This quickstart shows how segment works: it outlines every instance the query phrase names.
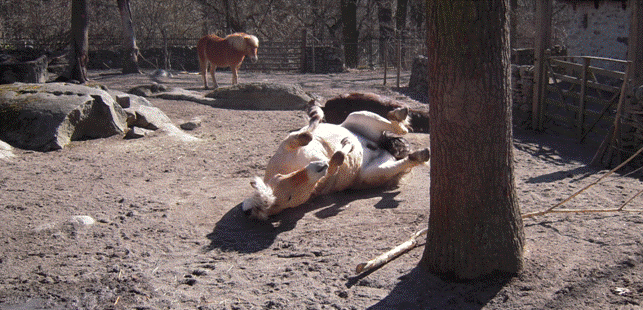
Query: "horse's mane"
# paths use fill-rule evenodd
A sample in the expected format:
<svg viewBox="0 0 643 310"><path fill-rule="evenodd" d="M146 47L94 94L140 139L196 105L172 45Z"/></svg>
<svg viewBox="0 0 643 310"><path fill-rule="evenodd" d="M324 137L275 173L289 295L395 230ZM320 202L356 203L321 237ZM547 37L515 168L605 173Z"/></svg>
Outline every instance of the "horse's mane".
<svg viewBox="0 0 643 310"><path fill-rule="evenodd" d="M245 50L246 46L250 45L253 47L258 47L259 43L258 39L256 36L243 33L234 33L226 36L225 40L228 40L234 49L241 51Z"/></svg>

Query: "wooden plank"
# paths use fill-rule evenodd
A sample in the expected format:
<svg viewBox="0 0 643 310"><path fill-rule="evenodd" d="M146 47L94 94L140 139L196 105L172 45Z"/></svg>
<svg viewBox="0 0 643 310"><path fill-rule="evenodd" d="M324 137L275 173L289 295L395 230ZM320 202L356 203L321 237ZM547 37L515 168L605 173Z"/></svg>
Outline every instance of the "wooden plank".
<svg viewBox="0 0 643 310"><path fill-rule="evenodd" d="M577 114L577 124L576 124L578 132L577 133L579 139L583 136L585 109L585 105L587 94L587 78L588 68L590 64L590 59L584 58L583 68L581 76L581 88L579 102L579 110Z"/></svg>
<svg viewBox="0 0 643 310"><path fill-rule="evenodd" d="M578 113L579 111L578 107L573 105L568 104L557 100L554 100L547 98L544 101L549 105L558 106L556 107L562 108L568 111L575 112L573 113Z"/></svg>
<svg viewBox="0 0 643 310"><path fill-rule="evenodd" d="M589 71L596 74L617 79L622 80L624 77L624 72L611 70L606 69L592 66L589 66ZM575 73L582 73L583 65L576 63L562 60L558 59L551 59L552 65L560 66ZM585 57L582 59L594 59L597 57ZM618 63L628 63L625 61L618 61Z"/></svg>
<svg viewBox="0 0 643 310"><path fill-rule="evenodd" d="M599 83L592 81L587 81L587 87L594 89L601 90L612 93L616 93L620 92L620 88L604 84ZM576 77L562 74L558 73L554 73L553 75L555 78L565 82L572 83L577 85L581 84L579 79Z"/></svg>

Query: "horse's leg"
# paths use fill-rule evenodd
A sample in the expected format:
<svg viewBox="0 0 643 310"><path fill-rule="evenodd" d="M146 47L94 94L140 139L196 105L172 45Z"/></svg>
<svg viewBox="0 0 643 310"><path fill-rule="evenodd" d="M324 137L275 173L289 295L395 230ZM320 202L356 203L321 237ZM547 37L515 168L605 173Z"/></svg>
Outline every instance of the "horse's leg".
<svg viewBox="0 0 643 310"><path fill-rule="evenodd" d="M386 153L368 163L366 166L362 167L360 174L360 181L365 185L369 187L375 187L383 185L393 180L397 177L405 173L410 169L426 162L430 159L430 152L428 148L413 152L407 157L396 161L390 154Z"/></svg>
<svg viewBox="0 0 643 310"><path fill-rule="evenodd" d="M232 85L236 85L238 82L238 70L241 64L240 62L239 64L231 66L232 76Z"/></svg>
<svg viewBox="0 0 643 310"><path fill-rule="evenodd" d="M399 135L403 135L409 132L408 125L408 108L399 108L389 113L389 120L375 113L367 111L360 111L349 114L341 126L361 135L370 140L377 142L385 131L388 131Z"/></svg>
<svg viewBox="0 0 643 310"><path fill-rule="evenodd" d="M201 74L203 81L205 90L206 89L208 89L207 78L207 73L208 61L202 58L200 54L199 56L200 74Z"/></svg>
<svg viewBox="0 0 643 310"><path fill-rule="evenodd" d="M312 141L313 137L312 133L307 130L299 130L301 131L291 133L284 141L283 144L286 149L292 151L296 149L307 145Z"/></svg>
<svg viewBox="0 0 643 310"><path fill-rule="evenodd" d="M213 88L218 88L218 84L215 77L215 73L217 66L213 65L215 64L210 63L211 75L213 82Z"/></svg>
<svg viewBox="0 0 643 310"><path fill-rule="evenodd" d="M309 101L307 108L307 113L310 120L309 121L308 131L311 131L315 130L319 123L321 123L321 122L324 117L324 112L314 99L313 99Z"/></svg>
<svg viewBox="0 0 643 310"><path fill-rule="evenodd" d="M337 171L338 167L342 165L344 161L346 154L352 151L354 146L349 142L348 138L344 138L341 142L342 144L342 148L334 153L329 161L329 166L327 175L333 175Z"/></svg>

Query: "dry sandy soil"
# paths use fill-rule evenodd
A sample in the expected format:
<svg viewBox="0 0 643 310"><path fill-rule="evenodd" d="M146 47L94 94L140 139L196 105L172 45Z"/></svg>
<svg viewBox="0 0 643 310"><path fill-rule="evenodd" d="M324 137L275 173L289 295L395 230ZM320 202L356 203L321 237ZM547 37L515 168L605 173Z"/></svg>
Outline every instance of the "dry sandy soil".
<svg viewBox="0 0 643 310"><path fill-rule="evenodd" d="M466 283L447 283L417 267L424 247L420 246L371 274L355 276L355 266L404 241L428 223L429 167L417 167L398 189L345 192L317 198L299 208L282 213L265 223L249 221L240 210L241 201L251 194L250 178L262 174L268 160L288 131L304 126L306 117L302 111L260 111L219 109L191 102L153 99L152 103L164 111L176 124L201 116L203 125L190 133L201 141L185 142L159 132L137 140L124 140L120 137L74 142L63 150L43 153L14 149L15 158L0 160L0 309L504 309L640 309L643 305L643 215L632 212L577 214L552 214L525 220L526 246L524 271L512 279L487 279ZM590 183L605 172L587 166L596 147L517 129L515 133L516 181L523 213L546 209ZM267 81L299 84L306 90L326 99L348 91L372 91L420 108L426 105L382 85L382 72L356 71L326 75L240 72L240 82ZM641 176L613 175L564 205L568 208L616 208L643 187ZM144 75L125 76L104 72L91 72L92 79L114 89L125 90L151 81ZM172 85L200 91L200 77L181 73L167 82ZM429 135L416 133L407 136L415 149L429 145ZM71 217L89 215L98 221L91 226L71 222ZM230 82L230 72L216 73L222 86ZM629 209L641 209L641 196L629 203ZM408 72L402 75L402 86L408 82Z"/></svg>

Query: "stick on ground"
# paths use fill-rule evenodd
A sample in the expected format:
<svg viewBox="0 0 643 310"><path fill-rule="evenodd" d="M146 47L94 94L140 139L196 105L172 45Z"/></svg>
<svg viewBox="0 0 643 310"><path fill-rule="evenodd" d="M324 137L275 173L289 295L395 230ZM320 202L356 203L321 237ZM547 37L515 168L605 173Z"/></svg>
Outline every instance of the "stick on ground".
<svg viewBox="0 0 643 310"><path fill-rule="evenodd" d="M417 237L427 233L428 229L426 228L420 231L419 231L413 235L410 239L394 248L365 263L361 263L357 265L356 270L356 274L358 274L372 270L376 269L389 262L395 258L408 251L414 248L417 244Z"/></svg>

